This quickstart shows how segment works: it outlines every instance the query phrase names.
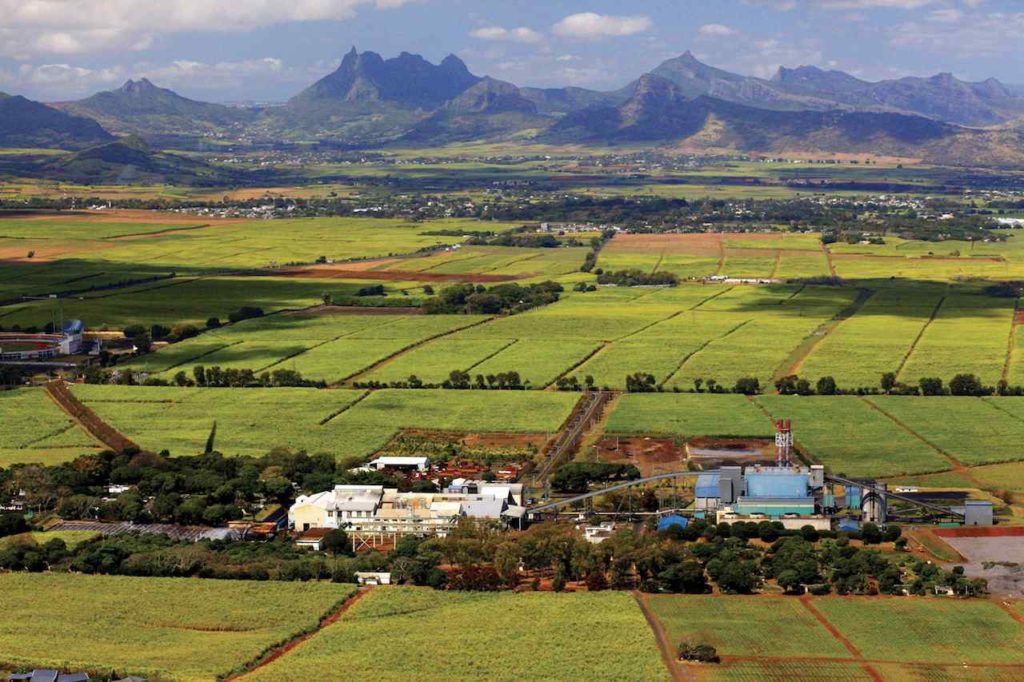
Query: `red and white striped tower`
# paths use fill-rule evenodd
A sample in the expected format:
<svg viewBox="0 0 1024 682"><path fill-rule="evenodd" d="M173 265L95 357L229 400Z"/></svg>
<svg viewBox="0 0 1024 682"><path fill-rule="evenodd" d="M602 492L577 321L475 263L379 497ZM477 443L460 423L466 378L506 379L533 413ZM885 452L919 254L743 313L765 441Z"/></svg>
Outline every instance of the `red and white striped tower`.
<svg viewBox="0 0 1024 682"><path fill-rule="evenodd" d="M788 467L791 463L791 451L793 443L791 424L790 420L780 420L776 422L776 432L775 439L777 460L776 464L780 467Z"/></svg>

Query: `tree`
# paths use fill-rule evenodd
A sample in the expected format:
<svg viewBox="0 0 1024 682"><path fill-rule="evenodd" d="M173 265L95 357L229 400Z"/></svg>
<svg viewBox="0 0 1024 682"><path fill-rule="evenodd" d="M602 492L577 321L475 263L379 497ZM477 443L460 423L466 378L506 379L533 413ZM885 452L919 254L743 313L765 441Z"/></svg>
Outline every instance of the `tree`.
<svg viewBox="0 0 1024 682"><path fill-rule="evenodd" d="M562 565L560 563L556 568L552 584L552 589L556 592L560 592L564 591L566 584L565 571Z"/></svg>
<svg viewBox="0 0 1024 682"><path fill-rule="evenodd" d="M745 377L737 380L734 386L733 392L745 395L758 395L761 391L761 386L758 378L754 377Z"/></svg>
<svg viewBox="0 0 1024 682"><path fill-rule="evenodd" d="M351 543L347 534L343 529L332 529L322 538L320 544L321 550L326 552L334 556L343 555L353 555Z"/></svg>
<svg viewBox="0 0 1024 682"><path fill-rule="evenodd" d="M777 582L787 593L796 594L802 592L802 585L798 573L794 570L788 569L779 573L777 577Z"/></svg>
<svg viewBox="0 0 1024 682"><path fill-rule="evenodd" d="M866 522L862 524L860 531L861 538L865 544L878 544L882 542L883 538L882 532L876 524L870 522Z"/></svg>
<svg viewBox="0 0 1024 682"><path fill-rule="evenodd" d="M922 395L927 396L937 396L944 395L945 391L943 382L940 378L920 378L919 383Z"/></svg>
<svg viewBox="0 0 1024 682"><path fill-rule="evenodd" d="M775 383L776 390L782 395L797 395L797 386L799 379L799 377L795 375L790 375L778 379Z"/></svg>
<svg viewBox="0 0 1024 682"><path fill-rule="evenodd" d="M819 378L816 385L816 392L820 395L835 395L838 391L837 385L835 379L830 376Z"/></svg>
<svg viewBox="0 0 1024 682"><path fill-rule="evenodd" d="M897 381L895 372L887 372L882 375L880 385L884 392L889 393L895 388Z"/></svg>
<svg viewBox="0 0 1024 682"><path fill-rule="evenodd" d="M949 386L951 394L957 396L980 396L989 394L993 391L984 387L980 379L975 375L962 373L955 376L950 382Z"/></svg>

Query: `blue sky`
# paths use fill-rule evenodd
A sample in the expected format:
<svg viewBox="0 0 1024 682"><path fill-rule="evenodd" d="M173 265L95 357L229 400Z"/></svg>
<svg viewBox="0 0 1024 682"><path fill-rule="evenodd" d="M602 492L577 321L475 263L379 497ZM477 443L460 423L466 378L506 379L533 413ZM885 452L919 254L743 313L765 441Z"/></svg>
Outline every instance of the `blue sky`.
<svg viewBox="0 0 1024 682"><path fill-rule="evenodd" d="M1024 2L1018 0L631 0L287 0L0 0L0 90L46 100L70 99L118 86L129 77L146 76L185 95L216 101L283 100L332 69L351 46L391 56L403 50L421 54L435 62L451 52L461 56L473 71L526 85L617 88L664 60L690 49L709 64L767 78L780 66L812 65L841 69L870 80L949 71L974 81L993 76L1010 83L1024 83Z"/></svg>

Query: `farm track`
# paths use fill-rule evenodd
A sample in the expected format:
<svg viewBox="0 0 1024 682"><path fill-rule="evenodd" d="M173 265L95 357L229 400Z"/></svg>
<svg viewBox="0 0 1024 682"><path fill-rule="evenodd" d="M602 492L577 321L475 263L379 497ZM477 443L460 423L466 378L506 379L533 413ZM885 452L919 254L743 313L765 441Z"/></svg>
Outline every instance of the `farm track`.
<svg viewBox="0 0 1024 682"><path fill-rule="evenodd" d="M336 418L340 416L357 405L371 395L373 391L367 390L362 393L358 398L340 409L332 413L317 423L320 426L324 426Z"/></svg>
<svg viewBox="0 0 1024 682"><path fill-rule="evenodd" d="M46 394L66 413L98 441L115 452L121 452L130 448L139 449L139 446L105 422L90 408L83 403L75 396L64 382L59 380L46 383Z"/></svg>
<svg viewBox="0 0 1024 682"><path fill-rule="evenodd" d="M821 249L826 259L828 267L830 273L833 278L837 278L839 277L834 263L831 251L828 249L827 245L821 242Z"/></svg>
<svg viewBox="0 0 1024 682"><path fill-rule="evenodd" d="M485 356L464 370L467 373L472 371L483 364L499 355L518 343L521 340L517 338L511 340L494 352Z"/></svg>
<svg viewBox="0 0 1024 682"><path fill-rule="evenodd" d="M286 655L328 627L338 622L346 612L366 595L373 590L373 586L361 588L354 595L347 599L337 608L321 620L317 627L269 650L257 659L245 665L245 671L219 678L224 682L241 679L267 666Z"/></svg>
<svg viewBox="0 0 1024 682"><path fill-rule="evenodd" d="M674 682L688 682L697 678L677 662L674 651L664 627L651 610L647 594L634 590L632 593L654 636L662 659L671 677Z"/></svg>
<svg viewBox="0 0 1024 682"><path fill-rule="evenodd" d="M1016 350L1016 339L1018 327L1024 321L1022 318L1021 300L1017 299L1014 306L1013 316L1009 332L1008 344L1006 358L1000 380L1009 381L1009 374L1013 358L1014 351Z"/></svg>
<svg viewBox="0 0 1024 682"><path fill-rule="evenodd" d="M901 375L905 367L914 353L918 345L931 325L935 320L946 300L948 296L944 295L938 301L929 318L922 327L901 362L896 371L896 376L898 380L902 380Z"/></svg>
<svg viewBox="0 0 1024 682"><path fill-rule="evenodd" d="M483 320L437 334L415 342L396 352L378 361L372 365L329 386L329 388L338 388L354 382L369 375L399 358L435 340L449 336L490 322L497 318L489 317Z"/></svg>
<svg viewBox="0 0 1024 682"><path fill-rule="evenodd" d="M800 602L809 613L830 633L832 637L846 648L850 653L862 666L867 673L877 682L884 682L884 678L866 661L860 651L812 604L810 598L805 595L800 598Z"/></svg>
<svg viewBox="0 0 1024 682"><path fill-rule="evenodd" d="M774 376L775 379L798 374L803 364L820 343L837 330L843 323L857 314L875 292L867 289L858 289L858 295L852 303L835 315L833 319L821 325L802 341L776 372Z"/></svg>
<svg viewBox="0 0 1024 682"><path fill-rule="evenodd" d="M744 327L754 320L750 319L742 322L730 329L720 336L707 340L700 346L685 356L676 367L659 386L663 386L669 383L685 366L689 361L715 342L724 340Z"/></svg>
<svg viewBox="0 0 1024 682"><path fill-rule="evenodd" d="M589 353L571 366L564 372L543 387L543 390L557 390L556 384L558 380L569 376L580 369L596 356L612 346L612 342L602 342Z"/></svg>
<svg viewBox="0 0 1024 682"><path fill-rule="evenodd" d="M267 371L284 363L306 354L316 349L339 340L372 330L375 331L392 324L396 324L398 320L390 320L375 325L344 333L313 345L281 358L257 370L258 372Z"/></svg>

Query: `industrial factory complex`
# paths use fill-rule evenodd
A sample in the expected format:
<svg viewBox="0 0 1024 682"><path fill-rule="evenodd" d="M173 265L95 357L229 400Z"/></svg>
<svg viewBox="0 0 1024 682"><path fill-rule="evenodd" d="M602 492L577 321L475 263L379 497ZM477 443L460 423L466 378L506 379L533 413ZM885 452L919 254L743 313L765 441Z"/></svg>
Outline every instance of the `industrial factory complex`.
<svg viewBox="0 0 1024 682"><path fill-rule="evenodd" d="M298 533L309 533L313 544L324 529L343 528L353 535L354 541L372 546L388 544L403 535L444 536L452 532L461 518L486 519L519 528L526 522L596 510L595 502L610 493L686 479L692 482L692 502L681 509L663 509L659 515L671 514L675 518L701 518L720 524L778 522L787 529L854 530L866 522L883 525L891 521L910 522L943 522L984 527L993 523L993 504L986 500L967 500L965 496L923 493L912 487L889 488L886 483L861 479L854 480L828 474L822 465L805 466L794 462L792 426L787 420L776 424L775 462L720 467L705 471L680 471L627 481L591 490L584 494L549 499L533 505L522 483L437 478L438 492L404 492L379 485L336 486L333 490L299 497L289 511L290 526ZM427 457L382 457L355 471L383 471L429 481L430 463Z"/></svg>

